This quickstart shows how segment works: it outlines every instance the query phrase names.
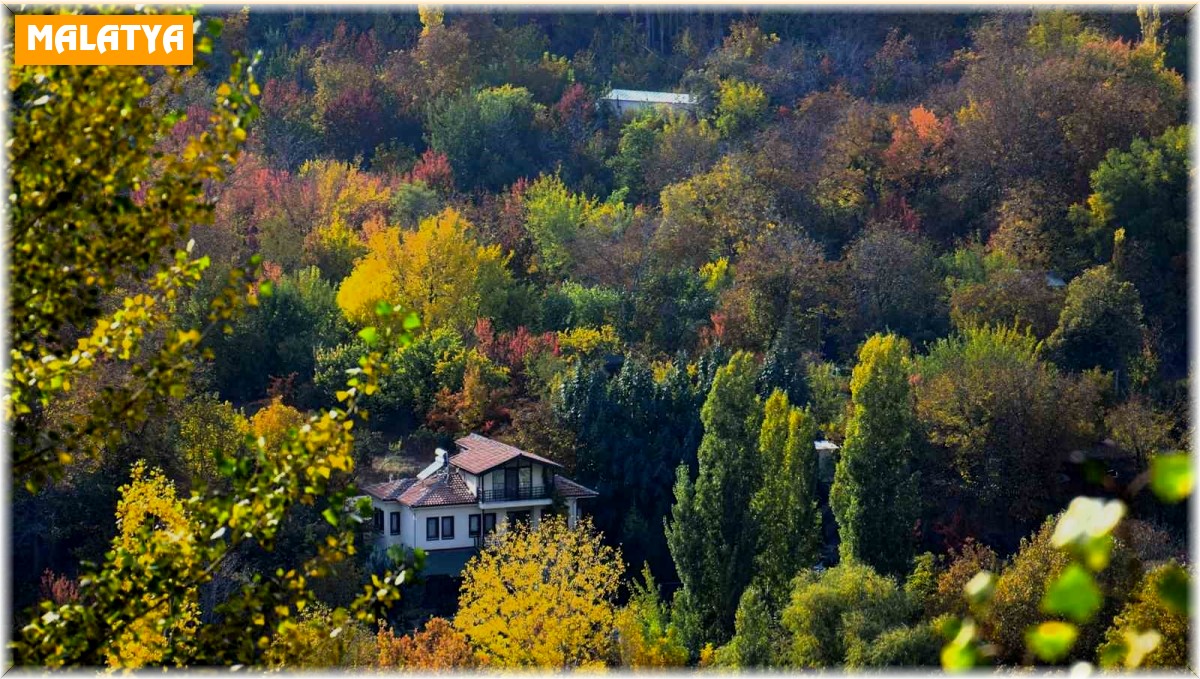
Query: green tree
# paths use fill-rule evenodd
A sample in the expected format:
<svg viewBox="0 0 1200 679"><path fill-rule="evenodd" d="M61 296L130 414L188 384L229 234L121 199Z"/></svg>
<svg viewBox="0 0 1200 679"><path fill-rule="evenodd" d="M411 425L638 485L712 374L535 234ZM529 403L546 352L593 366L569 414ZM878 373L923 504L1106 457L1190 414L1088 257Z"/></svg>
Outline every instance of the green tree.
<svg viewBox="0 0 1200 679"><path fill-rule="evenodd" d="M576 444L574 478L596 490L607 500L589 510L597 526L608 538L619 542L628 556L647 562L659 574L670 574L672 566L663 532L663 518L670 512L677 465L693 468L703 431L699 415L708 387L704 370L690 376L688 366L679 360L657 374L645 361L630 356L616 375L610 378L603 365L581 362L563 375L552 397L556 425L572 434Z"/></svg>
<svg viewBox="0 0 1200 679"><path fill-rule="evenodd" d="M459 184L468 189L481 188L496 191L522 177L537 173L534 152L538 145L534 124L540 107L525 88L504 85L472 92L466 92L432 107L427 122L427 134L430 147L448 157Z"/></svg>
<svg viewBox="0 0 1200 679"><path fill-rule="evenodd" d="M1083 370L1099 367L1108 371L1123 371L1142 346L1142 308L1137 291L1131 283L1119 280L1109 266L1099 266L1088 270L1071 281L1057 327L1046 342L1056 357L1056 362L1068 369Z"/></svg>
<svg viewBox="0 0 1200 679"><path fill-rule="evenodd" d="M847 424L846 438L838 461L830 494L830 503L839 528L841 554L844 559L860 561L890 573L900 573L907 569L913 550L913 532L920 507L917 475L913 472L915 416L909 382L909 343L894 335L876 335L867 339L860 350L851 380L852 414Z"/></svg>
<svg viewBox="0 0 1200 679"><path fill-rule="evenodd" d="M1176 310L1187 301L1188 202L1190 125L1181 125L1149 139L1139 138L1132 141L1127 150L1112 148L1090 176L1092 192L1085 205L1073 207L1072 216L1076 218L1080 235L1094 245L1094 253L1100 261L1114 260L1118 277L1131 283L1137 288L1148 315L1161 323L1174 351L1181 355L1186 351L1185 324ZM1118 231L1123 236L1117 243Z"/></svg>
<svg viewBox="0 0 1200 679"><path fill-rule="evenodd" d="M879 574L863 563L847 562L821 572L805 571L794 580L790 601L784 610L782 620L784 626L792 635L790 662L798 668L813 668L842 666L861 667L866 664L874 642L884 632L904 624L911 615L911 607L905 594L893 579Z"/></svg>
<svg viewBox="0 0 1200 679"><path fill-rule="evenodd" d="M349 329L337 304L334 287L322 277L317 267L311 266L282 277L274 286L270 295L260 295L257 305L228 333L210 337L204 344L213 351L213 376L216 386L224 398L242 402L264 397L271 378L285 378L294 374L300 387L306 387L313 372L318 349L336 345L349 337Z"/></svg>
<svg viewBox="0 0 1200 679"><path fill-rule="evenodd" d="M738 601L752 574L747 565L753 561L757 537L750 507L752 498L761 483L761 465L757 442L762 416L762 407L755 392L758 368L751 354L739 352L717 371L701 413L705 432L698 451L699 472L693 485L687 466L680 466L677 472L675 504L666 526L667 543L684 589L688 591L699 618L703 639L720 643L729 638Z"/></svg>
<svg viewBox="0 0 1200 679"><path fill-rule="evenodd" d="M743 591L735 616L735 634L728 644L717 651L717 662L721 665L737 668L765 668L774 665L776 653L775 645L779 636L776 630L776 625L764 594L754 585L750 585Z"/></svg>
<svg viewBox="0 0 1200 679"><path fill-rule="evenodd" d="M780 605L786 597L790 581L798 572L815 564L818 559L821 540L821 519L817 498L817 455L814 445L816 431L814 419L808 411L791 406L785 394L777 390L766 400L759 442L763 483L752 499L751 507L760 535L760 544L754 563L763 598L770 605Z"/></svg>

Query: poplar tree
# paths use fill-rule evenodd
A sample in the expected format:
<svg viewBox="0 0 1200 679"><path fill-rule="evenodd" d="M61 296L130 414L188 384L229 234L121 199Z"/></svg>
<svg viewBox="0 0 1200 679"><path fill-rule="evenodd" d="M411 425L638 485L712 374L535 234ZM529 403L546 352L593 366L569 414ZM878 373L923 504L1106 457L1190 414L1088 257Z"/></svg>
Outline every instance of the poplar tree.
<svg viewBox="0 0 1200 679"><path fill-rule="evenodd" d="M865 563L884 573L897 574L906 571L913 549L912 533L918 514L917 477L912 470L915 418L909 380L910 347L908 341L895 335L876 335L869 338L861 348L851 380L852 411L830 494L830 503L839 528L841 559Z"/></svg>
<svg viewBox="0 0 1200 679"><path fill-rule="evenodd" d="M704 433L698 452L699 471L695 483L691 482L686 466L680 466L676 485L676 502L666 526L667 543L681 581L695 607L693 613L699 617L701 638L719 643L729 640L738 601L751 576L756 540L751 509L751 499L761 483L761 468L757 445L763 410L754 389L759 369L750 353L738 351L728 364L718 370L701 413Z"/></svg>
<svg viewBox="0 0 1200 679"><path fill-rule="evenodd" d="M755 559L755 571L765 599L772 608L781 607L786 601L790 581L799 571L816 563L820 546L821 520L817 500L817 461L814 446L816 435L816 422L809 412L791 405L786 394L776 389L766 402L759 440L759 450L764 480L753 498L751 507L760 536L759 549Z"/></svg>

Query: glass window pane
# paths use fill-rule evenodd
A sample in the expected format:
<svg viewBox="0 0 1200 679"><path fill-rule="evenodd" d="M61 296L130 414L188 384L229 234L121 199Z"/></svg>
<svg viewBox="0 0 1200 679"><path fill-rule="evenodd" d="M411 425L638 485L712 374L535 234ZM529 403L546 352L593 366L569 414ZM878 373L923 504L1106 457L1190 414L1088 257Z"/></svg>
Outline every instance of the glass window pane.
<svg viewBox="0 0 1200 679"><path fill-rule="evenodd" d="M427 540L439 540L439 520L435 517L431 517L427 519Z"/></svg>
<svg viewBox="0 0 1200 679"><path fill-rule="evenodd" d="M469 537L478 537L480 530L480 515L474 514L469 516Z"/></svg>
<svg viewBox="0 0 1200 679"><path fill-rule="evenodd" d="M453 515L441 518L441 539L453 539L455 534L454 519Z"/></svg>

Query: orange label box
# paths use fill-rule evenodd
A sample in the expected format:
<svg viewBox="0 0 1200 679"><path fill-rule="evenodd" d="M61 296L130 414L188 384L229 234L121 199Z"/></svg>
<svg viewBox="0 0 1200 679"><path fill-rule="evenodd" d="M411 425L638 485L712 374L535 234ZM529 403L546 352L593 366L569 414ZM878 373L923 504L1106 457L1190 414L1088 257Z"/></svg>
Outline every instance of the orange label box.
<svg viewBox="0 0 1200 679"><path fill-rule="evenodd" d="M193 64L194 16L184 15L16 15L15 20L15 62L16 66L37 65L189 65Z"/></svg>

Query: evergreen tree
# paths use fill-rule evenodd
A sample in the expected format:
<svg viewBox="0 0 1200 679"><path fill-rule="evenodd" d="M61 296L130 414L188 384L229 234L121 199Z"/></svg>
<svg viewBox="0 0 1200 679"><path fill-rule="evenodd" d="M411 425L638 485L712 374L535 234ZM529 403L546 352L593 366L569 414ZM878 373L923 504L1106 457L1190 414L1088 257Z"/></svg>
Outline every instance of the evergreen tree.
<svg viewBox="0 0 1200 679"><path fill-rule="evenodd" d="M684 466L679 468L676 486L676 503L666 529L667 542L684 589L689 591L704 639L719 643L729 639L737 602L750 578L756 538L750 506L752 497L761 483L761 469L756 446L763 412L754 388L758 370L752 355L738 351L727 365L718 370L701 413L705 432L698 451L699 472L693 485Z"/></svg>
<svg viewBox="0 0 1200 679"><path fill-rule="evenodd" d="M777 390L766 401L759 442L759 448L763 470L763 483L755 495L751 506L761 537L755 564L759 585L771 606L780 606L786 599L790 581L799 571L816 563L820 546L821 518L817 503L817 461L814 443L816 436L815 420L809 412L792 406L784 392Z"/></svg>
<svg viewBox="0 0 1200 679"><path fill-rule="evenodd" d="M908 377L910 347L907 341L894 335L874 335L863 344L851 379L852 413L831 490L830 502L838 525L842 559L863 562L885 573L899 574L905 571L913 553L912 533L919 509L917 477L910 469L913 457L915 416Z"/></svg>
<svg viewBox="0 0 1200 679"><path fill-rule="evenodd" d="M777 389L783 390L791 403L802 403L808 400L809 392L806 377L806 366L801 356L800 334L794 314L789 310L764 357L760 378L761 393L765 396Z"/></svg>

